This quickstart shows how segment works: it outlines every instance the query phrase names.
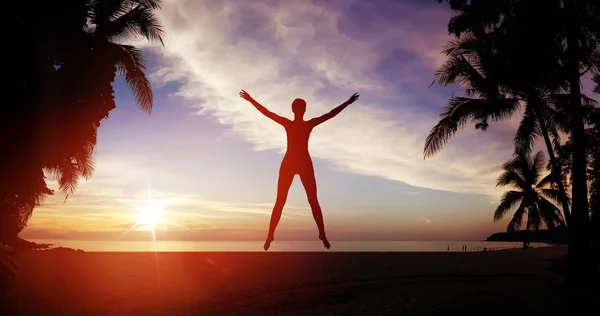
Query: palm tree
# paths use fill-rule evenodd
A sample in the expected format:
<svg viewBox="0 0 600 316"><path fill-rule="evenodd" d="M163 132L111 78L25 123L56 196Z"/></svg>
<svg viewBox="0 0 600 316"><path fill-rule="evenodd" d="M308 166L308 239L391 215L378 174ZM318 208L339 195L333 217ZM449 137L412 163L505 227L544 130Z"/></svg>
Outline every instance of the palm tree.
<svg viewBox="0 0 600 316"><path fill-rule="evenodd" d="M584 51L596 50L600 42L600 2L596 0L563 0L564 10L563 22L565 27L565 38L568 61L567 65L568 69L570 96L570 110L572 130L571 134L572 140L572 165L571 172L573 196L573 202L575 225L571 231L570 238L569 257L572 258L569 271L569 275L577 282L588 282L590 274L597 270L598 263L592 259L592 229L589 216L586 167L587 163L585 139L584 111L580 100L581 90L581 78L580 69L583 61Z"/></svg>
<svg viewBox="0 0 600 316"><path fill-rule="evenodd" d="M432 85L436 83L441 85L456 84L464 87L465 96L452 97L440 115L440 121L432 129L425 142L424 156L429 157L441 150L443 146L460 128L464 128L470 119L475 125L476 129L486 130L489 125L488 119L501 120L509 118L520 108L519 100L510 96L503 85L496 80L500 67L504 62L501 57L494 53L492 34L474 36L474 35L453 40L449 42L443 52L449 58L436 72Z"/></svg>
<svg viewBox="0 0 600 316"><path fill-rule="evenodd" d="M600 109L595 107L585 109L585 118L586 128L585 132L587 163L587 178L589 185L588 189L589 199L589 206L591 219L592 233L592 240L596 248L597 256L600 251L600 160ZM570 174L572 162L572 138L568 138L570 139L563 145L559 148L559 159L566 174Z"/></svg>
<svg viewBox="0 0 600 316"><path fill-rule="evenodd" d="M551 83L536 83L534 78L505 68L510 56L505 47L500 47L499 43L503 39L494 34L484 34L476 35L467 35L450 42L444 52L449 58L436 73L434 82L442 85L457 84L464 86L466 97L452 97L440 116L440 121L432 129L425 142L424 155L428 157L438 152L449 139L470 120L474 121L476 128L486 130L489 119L496 120L506 119L517 113L524 106L525 110L514 140L516 152L527 153L532 149L535 138L543 136L554 170L553 175L560 175L554 152L555 148L560 145L560 136L557 127L566 125L558 121L562 118L552 106L563 106L564 96L555 92L562 90L560 79L552 88ZM566 192L560 176L552 180L561 192ZM565 217L569 219L569 206L565 198L561 203ZM516 70L522 68L515 66Z"/></svg>
<svg viewBox="0 0 600 316"><path fill-rule="evenodd" d="M526 223L525 227L526 231L533 230L538 230L542 224L549 228L554 228L565 224L560 211L552 202L559 202L562 192L548 187L551 181L551 173L542 179L542 173L545 169L543 153L541 151L531 157L527 154L517 154L514 158L503 165L504 173L499 177L497 186L511 186L514 190L507 191L502 196L500 205L497 207L494 213L494 223L503 218L516 207L512 218L508 224L507 228L507 232L517 231L521 226L524 218L526 219Z"/></svg>
<svg viewBox="0 0 600 316"><path fill-rule="evenodd" d="M20 92L14 94L17 114L2 120L1 147L12 149L9 154L0 156L0 230L0 237L21 230L30 217L34 207L45 196L53 192L46 187L44 171L58 179L59 189L68 195L74 191L80 178L89 178L94 171L93 154L96 143L96 136L100 121L108 117L109 111L116 107L112 83L116 75L123 76L141 109L150 114L153 102L151 85L144 73L146 68L142 52L134 46L123 44L127 39L136 36L163 43L163 32L154 12L160 8L161 0L74 0L45 2L35 10L23 10L22 33L16 38L27 38L23 43L26 53L14 57L27 68L14 70L16 87ZM21 130L20 143L15 146L8 135Z"/></svg>
<svg viewBox="0 0 600 316"><path fill-rule="evenodd" d="M502 0L492 2L480 0L436 0L440 2L448 2L457 15L450 20L448 30L458 36L462 34L477 34L493 28L502 28L505 23L513 21L521 24L524 28L513 28L510 37L536 39L539 35L556 37L556 42L562 45L560 51L549 50L540 52L539 56L547 56L563 55L565 74L568 83L569 109L571 120L570 132L572 137L573 157L571 168L573 203L573 225L569 225L569 252L570 270L569 277L573 276L575 281L584 281L589 273L596 268L589 266L590 240L590 231L587 200L584 120L580 84L581 76L589 70L598 69L599 64L590 62L588 53L596 51L600 40L600 0L536 0L524 1ZM536 16L546 16L552 23L538 24L538 32L529 33L527 29L537 24ZM535 45L527 45L528 49L535 48ZM538 12L543 8L543 15Z"/></svg>
<svg viewBox="0 0 600 316"><path fill-rule="evenodd" d="M163 42L163 32L154 12L160 8L161 0L90 0L88 4L88 22L85 26L85 32L81 32L76 49L71 49L66 52L58 75L62 77L60 87L55 90L63 92L58 100L67 100L44 113L43 119L51 132L47 134L47 161L46 168L58 177L61 191L71 193L75 190L77 182L80 177L88 178L92 175L93 169L92 153L96 143L96 130L102 120L108 117L109 112L116 107L112 83L117 74L124 77L141 109L150 114L152 109L153 99L151 84L145 75L146 65L141 51L133 46L118 43L134 36L141 36L151 41ZM72 140L57 149L52 139L63 139L69 137ZM64 125L65 117L69 123Z"/></svg>

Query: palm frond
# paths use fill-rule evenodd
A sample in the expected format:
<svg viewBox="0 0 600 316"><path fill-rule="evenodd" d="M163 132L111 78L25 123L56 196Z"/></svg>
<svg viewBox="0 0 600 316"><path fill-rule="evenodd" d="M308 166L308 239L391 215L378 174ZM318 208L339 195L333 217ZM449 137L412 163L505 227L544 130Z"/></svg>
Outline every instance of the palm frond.
<svg viewBox="0 0 600 316"><path fill-rule="evenodd" d="M499 99L486 99L486 101L483 105L481 110L477 112L475 118L477 119L490 118L495 121L499 121L511 118L514 113L519 110L521 105L519 100L514 98L501 98Z"/></svg>
<svg viewBox="0 0 600 316"><path fill-rule="evenodd" d="M113 19L127 13L131 9L134 4L132 1L126 0L91 0L89 3L90 7L90 11L88 13L91 23L98 25L102 25L109 22Z"/></svg>
<svg viewBox="0 0 600 316"><path fill-rule="evenodd" d="M519 106L513 99L500 99L496 100L456 97L450 99L440 115L440 120L431 130L425 141L424 152L424 157L426 158L437 153L458 130L465 127L470 120L477 124L476 128L485 130L488 118L498 121L511 116Z"/></svg>
<svg viewBox="0 0 600 316"><path fill-rule="evenodd" d="M515 148L516 153L528 154L530 153L535 141L535 139L541 135L541 131L539 123L534 111L531 107L527 107L524 114L519 124L516 134L514 138Z"/></svg>
<svg viewBox="0 0 600 316"><path fill-rule="evenodd" d="M546 97L547 101L550 107L544 107L545 115L551 124L556 126L561 130L568 133L571 133L571 121L570 112L571 96L568 94L551 94ZM594 110L598 104L597 101L582 94L581 97L584 112L589 112Z"/></svg>
<svg viewBox="0 0 600 316"><path fill-rule="evenodd" d="M69 159L68 159L56 167L59 174L58 181L59 185L59 189L64 193L73 193L75 190L79 181L79 175L80 175L77 164Z"/></svg>
<svg viewBox="0 0 600 316"><path fill-rule="evenodd" d="M562 198L566 199L567 203L571 204L570 198L566 193L564 197L563 198L563 193L558 190L546 188L542 188L544 189L540 189L540 192L543 197L552 201L558 204L562 203Z"/></svg>
<svg viewBox="0 0 600 316"><path fill-rule="evenodd" d="M527 173L529 163L525 156L520 155L516 155L514 158L508 161L503 164L502 168L504 172L498 179L497 186L512 186L521 190L526 191L531 188L531 184L528 182Z"/></svg>
<svg viewBox="0 0 600 316"><path fill-rule="evenodd" d="M502 98L501 89L498 85L485 76L485 70L479 59L473 56L457 55L459 56L450 56L446 61L435 73L435 79L432 84L439 84L443 86L450 84L455 84L471 90L472 91L477 91L479 96L489 99L498 99Z"/></svg>
<svg viewBox="0 0 600 316"><path fill-rule="evenodd" d="M95 163L92 155L93 153L93 147L91 148L83 148L78 152L76 153L74 157L80 176L87 180L90 179L93 174L95 167Z"/></svg>
<svg viewBox="0 0 600 316"><path fill-rule="evenodd" d="M590 70L596 70L600 69L600 53L597 46L593 44L593 46L584 47L583 49L580 49L580 55L578 60L580 60L580 74L583 75Z"/></svg>
<svg viewBox="0 0 600 316"><path fill-rule="evenodd" d="M542 219L541 212L539 209L537 204L534 203L528 207L527 216L527 229L530 230L539 230L540 227L542 223Z"/></svg>
<svg viewBox="0 0 600 316"><path fill-rule="evenodd" d="M504 193L501 199L501 203L497 208L494 213L494 222L501 220L508 212L514 208L514 206L521 202L524 197L525 196L523 192L510 190Z"/></svg>
<svg viewBox="0 0 600 316"><path fill-rule="evenodd" d="M553 175L552 173L548 173L545 177L540 180L536 185L537 188L546 188L550 186L554 183L553 179Z"/></svg>
<svg viewBox="0 0 600 316"><path fill-rule="evenodd" d="M522 221L523 218L527 211L525 206L524 204L526 203L524 198L519 207L515 212L510 222L508 223L507 228L507 232L510 232L517 231L521 225Z"/></svg>
<svg viewBox="0 0 600 316"><path fill-rule="evenodd" d="M452 56L447 59L434 74L435 78L431 85L436 84L446 86L449 84L454 84L467 87L471 87L468 81L485 80L472 66L464 56L461 55L457 56ZM474 78L469 78L468 74L475 74Z"/></svg>
<svg viewBox="0 0 600 316"><path fill-rule="evenodd" d="M442 149L443 145L457 132L457 130L465 126L469 119L473 118L474 114L480 107L482 100L476 99L471 99L462 97L458 97L450 100L440 115L440 120L431 130L425 141L424 157L428 157L433 155Z"/></svg>
<svg viewBox="0 0 600 316"><path fill-rule="evenodd" d="M547 120L549 127L553 127L556 129L561 130L569 134L571 130L570 115L570 110L559 108L561 107L554 104L550 103L551 106L545 106L541 109L544 113L544 116Z"/></svg>
<svg viewBox="0 0 600 316"><path fill-rule="evenodd" d="M525 190L527 187L527 183L525 179L519 174L514 170L507 170L498 178L496 187L497 186L511 186L518 189Z"/></svg>
<svg viewBox="0 0 600 316"><path fill-rule="evenodd" d="M162 5L162 0L133 0L144 6L156 10L160 9Z"/></svg>
<svg viewBox="0 0 600 316"><path fill-rule="evenodd" d="M546 126L549 138L550 138L551 142L552 149L554 154L559 150L562 144L561 141L561 137L556 124L551 124L551 123Z"/></svg>
<svg viewBox="0 0 600 316"><path fill-rule="evenodd" d="M538 201L538 207L541 216L543 220L548 228L553 228L557 226L564 226L565 224L564 218L562 214L560 209L555 205L549 201L542 197L540 197Z"/></svg>
<svg viewBox="0 0 600 316"><path fill-rule="evenodd" d="M124 37L133 37L142 36L151 41L159 41L164 47L163 35L164 37L164 31L159 21L154 12L154 8L145 5L141 3L146 1L138 1L140 3L114 19L105 21L101 24L99 24L96 32L100 35L112 40Z"/></svg>
<svg viewBox="0 0 600 316"><path fill-rule="evenodd" d="M531 162L530 175L531 178L527 180L533 185L539 182L540 179L539 179L542 174L545 170L546 163L544 154L542 151L538 151L533 158Z"/></svg>
<svg viewBox="0 0 600 316"><path fill-rule="evenodd" d="M150 81L149 81L144 72L146 68L144 59L141 51L133 46L113 44L116 56L118 56L117 71L119 75L124 76L126 82L134 95L136 101L142 110L150 114L151 114L153 103L153 93Z"/></svg>
<svg viewBox="0 0 600 316"><path fill-rule="evenodd" d="M93 122L89 122L86 126L82 126L81 135L82 133L81 144L77 149L73 155L73 160L77 167L77 170L80 176L87 180L90 179L93 174L95 167L95 165L93 156L97 138L97 128Z"/></svg>
<svg viewBox="0 0 600 316"><path fill-rule="evenodd" d="M442 54L449 56L457 56L471 53L476 51L480 48L481 44L475 36L471 34L466 34L466 35L449 40L447 44L443 47Z"/></svg>

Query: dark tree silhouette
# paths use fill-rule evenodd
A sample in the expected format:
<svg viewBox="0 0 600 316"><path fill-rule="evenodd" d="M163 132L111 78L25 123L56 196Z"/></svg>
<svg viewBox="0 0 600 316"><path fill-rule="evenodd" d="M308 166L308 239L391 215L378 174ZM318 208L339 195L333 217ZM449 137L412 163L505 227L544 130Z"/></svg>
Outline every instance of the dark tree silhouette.
<svg viewBox="0 0 600 316"><path fill-rule="evenodd" d="M121 44L122 40L135 36L142 36L150 40L162 41L162 31L154 13L160 6L161 1L151 0L59 0L40 2L34 6L24 3L16 10L17 30L12 36L14 46L20 49L10 52L13 62L8 66L7 77L11 78L8 91L12 91L9 102L14 105L10 110L10 115L0 115L0 146L11 149L0 158L0 240L9 243L16 241L16 234L23 229L35 206L46 196L53 193L46 185L45 177L50 174L58 179L60 190L68 194L73 192L80 178L89 178L93 171L93 151L96 144L96 133L101 120L108 117L109 111L115 107L112 84L116 75L122 75L131 88L138 103L143 110L149 113L152 107L152 88L144 74L145 66L141 51L132 46Z"/></svg>
<svg viewBox="0 0 600 316"><path fill-rule="evenodd" d="M547 228L554 228L565 224L560 211L551 201L556 202L560 200L561 191L548 187L551 181L551 175L542 178L542 173L545 169L543 152L539 152L532 157L525 153L518 154L511 160L505 163L503 166L504 173L499 177L497 186L510 186L515 189L504 193L500 204L495 211L494 216L494 221L500 220L508 213L517 207L512 218L507 227L507 232L512 232L516 231L520 228L524 218L526 218L526 223L525 227L526 231L533 230L539 230L542 224L545 224Z"/></svg>
<svg viewBox="0 0 600 316"><path fill-rule="evenodd" d="M590 214L592 222L592 236L596 250L596 260L600 259L599 253L600 249L597 248L600 243L600 109L595 108L587 108L584 115L585 119L586 127L585 133L587 162L587 178L589 185L588 189ZM570 176L570 170L572 163L572 137L567 142L558 149L559 158L563 171L566 175ZM570 180L568 177L566 180L568 185Z"/></svg>
<svg viewBox="0 0 600 316"><path fill-rule="evenodd" d="M580 84L581 76L589 71L596 72L599 65L589 59L597 49L600 37L600 0L539 0L519 1L507 0L491 1L473 0L469 1L447 0L437 0L437 2L449 2L452 8L458 14L449 21L448 30L458 36L464 34L477 34L491 30L505 30L504 26L515 23L521 27L508 28L510 37L517 39L521 38L520 42L527 43L527 39L535 40L546 37L555 38L554 42L560 44L559 50L553 49L538 50L539 59L557 58L563 60L569 98L570 131L572 139L573 154L571 167L572 187L572 213L569 228L569 266L567 280L579 284L588 282L590 273L596 268L590 261L591 247L591 233L588 208L586 174L585 138L583 112ZM536 50L536 45L526 45L524 51ZM540 23L538 16L542 18L553 23ZM529 33L530 29L538 32ZM540 69L536 68L532 73Z"/></svg>
<svg viewBox="0 0 600 316"><path fill-rule="evenodd" d="M521 112L524 107L522 118L514 140L516 153L529 153L536 138L542 136L553 165L557 168L554 172L558 177L554 181L560 191L566 192L560 177L560 169L553 150L560 145L559 129L569 127L564 122L563 113L556 110L564 108L568 96L562 93L566 79L561 77L560 67L553 68L560 70L553 74L548 74L547 79L532 76L522 70L535 66L535 56L527 56L527 61L521 52L516 59L513 55L519 51L512 48L501 32L466 35L451 41L443 52L449 57L436 73L436 78L434 82L442 85L455 84L464 88L465 96L456 96L451 99L440 116L440 121L432 129L426 140L424 153L427 158L441 149L451 136L471 120L477 129L487 130L489 120L503 120ZM562 194L566 198L560 201L567 220L569 213L569 205L566 199L567 195ZM531 65L524 69L520 64L527 62ZM587 104L593 104L593 100L584 97ZM546 65L538 64L542 68Z"/></svg>

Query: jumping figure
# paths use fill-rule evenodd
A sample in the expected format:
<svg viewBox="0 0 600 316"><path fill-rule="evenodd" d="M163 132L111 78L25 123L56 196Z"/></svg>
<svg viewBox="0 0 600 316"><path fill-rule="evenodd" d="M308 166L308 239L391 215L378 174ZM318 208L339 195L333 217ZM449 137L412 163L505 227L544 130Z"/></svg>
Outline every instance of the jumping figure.
<svg viewBox="0 0 600 316"><path fill-rule="evenodd" d="M317 196L317 190L313 164L308 149L308 142L312 129L318 125L332 118L358 99L359 95L355 93L348 100L322 116L305 121L303 117L306 110L306 101L298 98L293 101L291 107L294 114L294 121L271 112L255 100L245 91L241 90L240 97L250 102L261 113L284 127L287 134L287 149L280 167L276 200L271 216L269 230L264 247L265 251L269 249L271 243L274 239L274 232L281 217L283 208L286 202L289 189L296 174L298 174L305 189L311 210L319 231L319 238L327 249L331 248L326 236L322 213Z"/></svg>

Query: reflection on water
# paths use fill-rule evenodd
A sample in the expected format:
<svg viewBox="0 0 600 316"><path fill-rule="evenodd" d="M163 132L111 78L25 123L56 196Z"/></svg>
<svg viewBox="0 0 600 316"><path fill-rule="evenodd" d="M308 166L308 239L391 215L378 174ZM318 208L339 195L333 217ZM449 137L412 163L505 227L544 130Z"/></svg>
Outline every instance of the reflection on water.
<svg viewBox="0 0 600 316"><path fill-rule="evenodd" d="M461 252L462 244L467 246L467 252L478 251L483 251L484 247L489 251L496 250L518 248L522 247L522 242L496 242L474 241L332 241L332 246L330 250L324 249L321 242L317 241L275 241L268 251L291 252L318 252L323 251L354 252ZM150 252L154 251L167 252L263 252L263 241L159 241L155 244L151 241L92 241L70 240L34 239L28 239L34 242L79 249L89 252ZM531 243L531 247L549 246L542 243Z"/></svg>

